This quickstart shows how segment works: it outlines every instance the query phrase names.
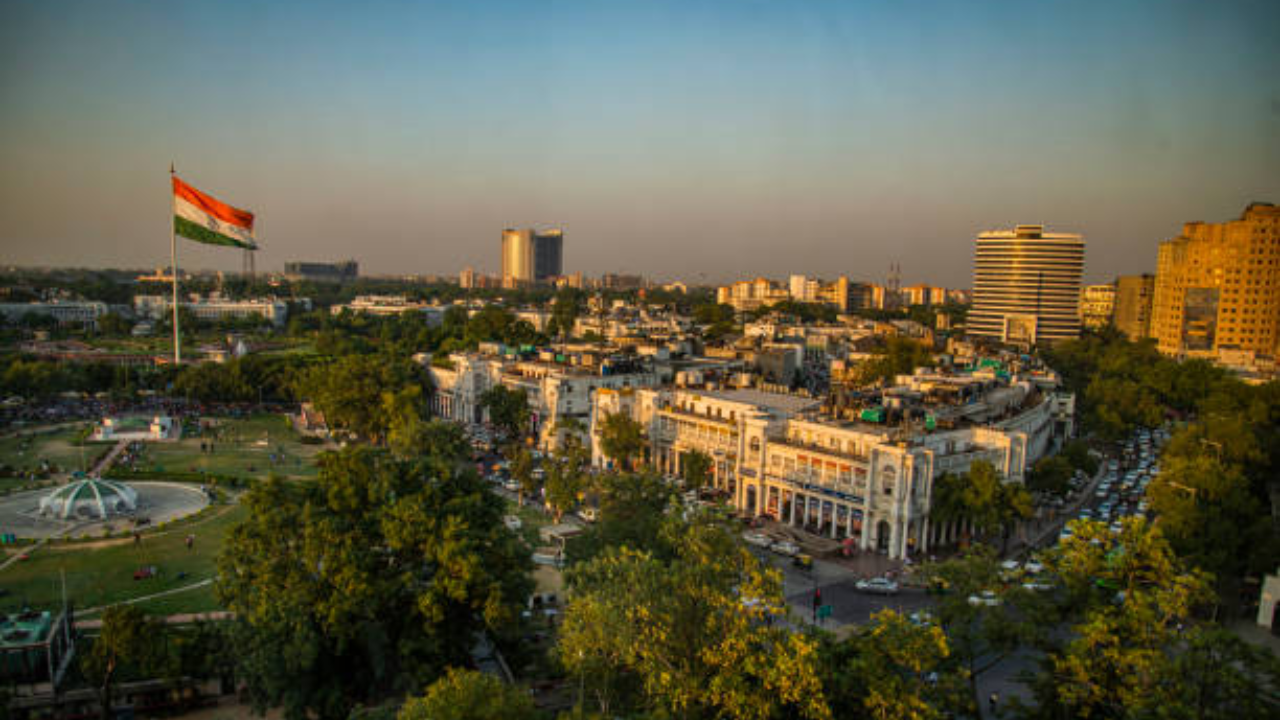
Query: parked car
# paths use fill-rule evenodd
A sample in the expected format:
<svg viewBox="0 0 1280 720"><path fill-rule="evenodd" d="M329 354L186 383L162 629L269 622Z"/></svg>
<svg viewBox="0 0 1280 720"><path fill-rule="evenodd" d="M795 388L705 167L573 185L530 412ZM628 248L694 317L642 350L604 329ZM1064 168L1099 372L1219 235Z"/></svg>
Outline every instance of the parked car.
<svg viewBox="0 0 1280 720"><path fill-rule="evenodd" d="M584 521L590 523L595 523L598 519L598 512L596 508L586 507L577 511L577 516Z"/></svg>
<svg viewBox="0 0 1280 720"><path fill-rule="evenodd" d="M794 556L792 562L793 565L801 569L811 569L813 566L813 559L810 555L801 553Z"/></svg>
<svg viewBox="0 0 1280 720"><path fill-rule="evenodd" d="M855 588L859 591L873 594L894 595L899 592L899 585L895 582L887 578L881 577L864 580L857 581Z"/></svg>
<svg viewBox="0 0 1280 720"><path fill-rule="evenodd" d="M503 522L506 527L513 531L519 531L522 527L522 522L519 517L512 515L507 515L503 517Z"/></svg>
<svg viewBox="0 0 1280 720"><path fill-rule="evenodd" d="M762 533L751 531L742 533L744 541L753 546L764 548L769 548L773 543L771 539L766 535Z"/></svg>

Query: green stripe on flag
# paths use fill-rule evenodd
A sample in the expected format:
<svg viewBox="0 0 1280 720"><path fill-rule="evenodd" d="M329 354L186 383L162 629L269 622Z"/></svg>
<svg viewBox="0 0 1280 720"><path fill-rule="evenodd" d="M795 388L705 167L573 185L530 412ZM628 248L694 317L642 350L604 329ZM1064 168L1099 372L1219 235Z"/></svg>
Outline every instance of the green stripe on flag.
<svg viewBox="0 0 1280 720"><path fill-rule="evenodd" d="M174 230L177 235L205 244L237 247L247 249L256 249L256 245L251 244L230 236L214 232L205 227L179 216L174 215Z"/></svg>

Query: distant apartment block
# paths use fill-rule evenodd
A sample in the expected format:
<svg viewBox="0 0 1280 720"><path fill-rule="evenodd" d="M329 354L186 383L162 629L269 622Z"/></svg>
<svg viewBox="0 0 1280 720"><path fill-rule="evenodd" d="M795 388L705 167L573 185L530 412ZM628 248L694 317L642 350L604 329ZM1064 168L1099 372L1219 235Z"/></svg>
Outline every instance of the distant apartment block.
<svg viewBox="0 0 1280 720"><path fill-rule="evenodd" d="M1222 223L1186 222L1180 235L1159 245L1150 331L1162 353L1178 357L1216 357L1222 351L1253 353L1274 357L1280 349L1280 209L1269 203L1250 203L1239 219Z"/></svg>
<svg viewBox="0 0 1280 720"><path fill-rule="evenodd" d="M1080 317L1083 327L1096 330L1111 324L1115 306L1116 286L1112 283L1085 286L1081 289L1080 302Z"/></svg>
<svg viewBox="0 0 1280 720"><path fill-rule="evenodd" d="M330 282L346 282L355 280L358 276L358 262L353 260L332 263L299 261L285 262L284 273L289 279L298 280Z"/></svg>
<svg viewBox="0 0 1280 720"><path fill-rule="evenodd" d="M983 232L978 235L975 246L974 299L967 320L967 331L970 336L989 338L1011 344L1027 346L1072 339L1080 336L1079 304L1085 245L1079 234L1045 233L1043 225L1018 225L1014 229Z"/></svg>
<svg viewBox="0 0 1280 720"><path fill-rule="evenodd" d="M903 287L900 292L903 304L910 306L927 306L942 305L948 303L948 289L924 284Z"/></svg>
<svg viewBox="0 0 1280 720"><path fill-rule="evenodd" d="M1116 281L1115 302L1113 314L1113 325L1131 341L1149 337L1155 285L1155 276L1151 274L1119 276Z"/></svg>

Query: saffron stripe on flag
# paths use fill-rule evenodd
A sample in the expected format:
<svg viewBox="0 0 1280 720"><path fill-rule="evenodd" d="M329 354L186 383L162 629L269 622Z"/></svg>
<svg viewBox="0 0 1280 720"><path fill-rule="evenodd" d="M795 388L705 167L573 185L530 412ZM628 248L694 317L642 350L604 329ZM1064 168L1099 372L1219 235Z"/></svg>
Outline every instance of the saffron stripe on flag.
<svg viewBox="0 0 1280 720"><path fill-rule="evenodd" d="M206 194L183 182L176 175L172 177L174 194L177 200L184 200L201 211L216 218L222 222L237 226L251 231L254 223L254 213L233 207Z"/></svg>

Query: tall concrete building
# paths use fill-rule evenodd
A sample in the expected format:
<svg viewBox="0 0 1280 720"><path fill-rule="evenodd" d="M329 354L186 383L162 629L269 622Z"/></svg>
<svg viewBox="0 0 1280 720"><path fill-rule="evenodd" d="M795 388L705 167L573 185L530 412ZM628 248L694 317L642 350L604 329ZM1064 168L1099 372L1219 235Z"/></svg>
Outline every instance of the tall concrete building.
<svg viewBox="0 0 1280 720"><path fill-rule="evenodd" d="M967 326L969 335L1020 345L1044 344L1078 337L1080 330L1079 303L1084 260L1084 241L1079 234L1045 233L1043 225L1018 225L1012 230L987 231L979 234L976 240L973 305L968 315Z"/></svg>
<svg viewBox="0 0 1280 720"><path fill-rule="evenodd" d="M1151 274L1121 276L1116 279L1115 303L1112 320L1115 327L1132 341L1149 337L1152 307L1155 285L1155 276Z"/></svg>
<svg viewBox="0 0 1280 720"><path fill-rule="evenodd" d="M1221 350L1244 351L1274 356L1280 348L1280 209L1269 203L1251 203L1239 219L1221 223L1190 222L1184 225L1181 236L1160 243L1150 330L1161 353L1182 357L1216 357Z"/></svg>
<svg viewBox="0 0 1280 720"><path fill-rule="evenodd" d="M502 233L502 281L504 287L516 287L521 285L547 281L552 278L563 275L563 231L556 229L540 234L531 229L505 229Z"/></svg>
<svg viewBox="0 0 1280 720"><path fill-rule="evenodd" d="M1111 324L1114 312L1116 292L1116 287L1114 283L1084 286L1081 291L1080 312L1081 323L1084 327L1097 330Z"/></svg>

